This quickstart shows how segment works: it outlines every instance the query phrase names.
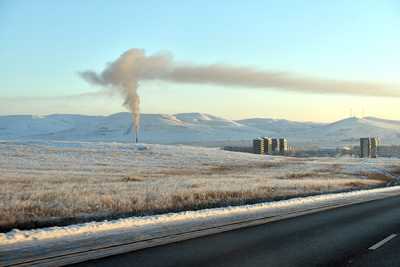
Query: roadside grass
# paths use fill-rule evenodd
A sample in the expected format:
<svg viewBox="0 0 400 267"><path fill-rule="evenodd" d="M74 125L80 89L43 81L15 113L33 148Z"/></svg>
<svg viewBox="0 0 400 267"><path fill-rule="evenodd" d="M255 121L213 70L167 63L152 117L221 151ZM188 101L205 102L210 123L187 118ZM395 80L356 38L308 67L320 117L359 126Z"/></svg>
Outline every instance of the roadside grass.
<svg viewBox="0 0 400 267"><path fill-rule="evenodd" d="M400 178L400 166L394 166L394 167L390 169L391 174L399 178Z"/></svg>
<svg viewBox="0 0 400 267"><path fill-rule="evenodd" d="M380 181L384 182L388 182L392 180L393 178L392 176L384 173L374 172L360 172L360 176L362 177L366 177L367 179Z"/></svg>
<svg viewBox="0 0 400 267"><path fill-rule="evenodd" d="M165 149L161 146L138 152L123 145L119 147L93 144L88 148L52 148L26 145L17 146L0 143L0 231L7 231L13 228L25 229L48 226L61 225L97 220L112 219L130 216L139 216L179 211L247 204L291 198L293 197L374 187L383 185L392 178L379 173L352 171L353 164L357 166L358 162L341 161L337 159L311 160L280 157L265 157L255 155L196 148L179 148L178 153L172 148ZM400 174L400 167L391 171ZM345 166L350 166L351 171L346 171Z"/></svg>
<svg viewBox="0 0 400 267"><path fill-rule="evenodd" d="M72 191L66 190L48 191L50 190L32 192L28 194L22 194L19 198L10 197L9 205L0 205L0 231L7 231L13 228L27 229L31 228L55 225L62 225L93 220L116 218L127 216L142 216L174 211L194 210L204 208L210 208L237 205L249 204L301 196L317 194L323 192L332 192L362 188L368 188L376 184L368 181L359 181L352 179L345 179L339 184L335 181L328 182L318 181L314 183L311 179L305 183L295 184L291 186L280 187L279 185L260 185L250 190L245 188L238 190L211 190L207 184L192 184L185 190L175 192L171 191L162 193L150 189L142 194L136 196L130 193L114 190L107 192ZM135 177L127 177L135 184L138 182L146 184L142 180ZM127 176L122 179L122 183L126 183Z"/></svg>
<svg viewBox="0 0 400 267"><path fill-rule="evenodd" d="M316 176L317 172L306 172L302 173L301 172L297 173L292 173L288 174L281 179L299 179L309 177Z"/></svg>
<svg viewBox="0 0 400 267"><path fill-rule="evenodd" d="M122 178L122 181L127 182L140 182L144 180L143 177L136 176L130 175L128 176L126 176Z"/></svg>

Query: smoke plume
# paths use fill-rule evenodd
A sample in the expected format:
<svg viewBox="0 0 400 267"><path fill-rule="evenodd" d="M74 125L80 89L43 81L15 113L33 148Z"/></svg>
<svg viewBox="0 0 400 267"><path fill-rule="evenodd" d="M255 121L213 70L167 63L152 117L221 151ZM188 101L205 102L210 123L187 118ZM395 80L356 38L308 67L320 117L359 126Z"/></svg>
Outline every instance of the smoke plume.
<svg viewBox="0 0 400 267"><path fill-rule="evenodd" d="M117 59L113 62L108 64L104 70L100 73L89 71L82 72L81 75L84 79L92 83L104 86L110 86L120 91L125 98L124 104L129 108L132 113L134 126L136 133L138 132L140 117L140 111L139 106L140 102L137 90L140 81L149 80L163 80L177 83L210 84L234 87L242 87L291 91L326 94L339 94L373 96L400 97L400 92L395 85L391 85L379 83L345 81L295 75L290 73L273 71L259 70L255 68L221 64L199 65L188 63L178 63L174 62L172 55L168 53L159 53L152 55L146 55L144 50L134 48L125 52Z"/></svg>

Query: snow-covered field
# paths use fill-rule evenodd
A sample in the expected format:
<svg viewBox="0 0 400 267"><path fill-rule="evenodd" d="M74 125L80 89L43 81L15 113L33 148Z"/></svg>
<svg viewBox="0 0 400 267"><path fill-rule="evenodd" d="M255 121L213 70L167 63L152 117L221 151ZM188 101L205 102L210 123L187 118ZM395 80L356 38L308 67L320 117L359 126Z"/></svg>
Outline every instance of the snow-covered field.
<svg viewBox="0 0 400 267"><path fill-rule="evenodd" d="M43 222L67 223L111 216L160 213L168 211L187 210L236 204L245 204L299 195L368 187L383 184L398 175L399 159L311 158L304 159L283 157L276 157L224 151L216 148L203 148L186 146L148 145L140 145L119 143L51 142L15 142L5 141L0 143L0 227L7 229L14 227L31 227L43 225Z"/></svg>

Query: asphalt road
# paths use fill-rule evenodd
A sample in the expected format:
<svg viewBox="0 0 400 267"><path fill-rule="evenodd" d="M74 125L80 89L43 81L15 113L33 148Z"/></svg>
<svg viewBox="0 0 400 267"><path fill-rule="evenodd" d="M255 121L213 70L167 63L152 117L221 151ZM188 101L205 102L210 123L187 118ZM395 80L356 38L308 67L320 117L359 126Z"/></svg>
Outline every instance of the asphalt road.
<svg viewBox="0 0 400 267"><path fill-rule="evenodd" d="M77 264L73 266L169 266L314 266L400 266L400 196L344 207L257 226L232 231L142 250ZM386 242L381 242L382 246L374 245L385 239L391 239ZM375 246L376 250L368 249Z"/></svg>

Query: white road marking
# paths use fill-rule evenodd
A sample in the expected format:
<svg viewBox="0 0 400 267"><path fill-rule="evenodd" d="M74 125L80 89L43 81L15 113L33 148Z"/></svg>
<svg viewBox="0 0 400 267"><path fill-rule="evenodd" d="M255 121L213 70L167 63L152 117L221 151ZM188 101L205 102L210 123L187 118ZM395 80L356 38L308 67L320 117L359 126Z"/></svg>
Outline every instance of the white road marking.
<svg viewBox="0 0 400 267"><path fill-rule="evenodd" d="M382 246L386 243L389 242L389 241L397 236L396 234L391 234L391 235L382 240L370 247L369 246L369 250L375 250Z"/></svg>

